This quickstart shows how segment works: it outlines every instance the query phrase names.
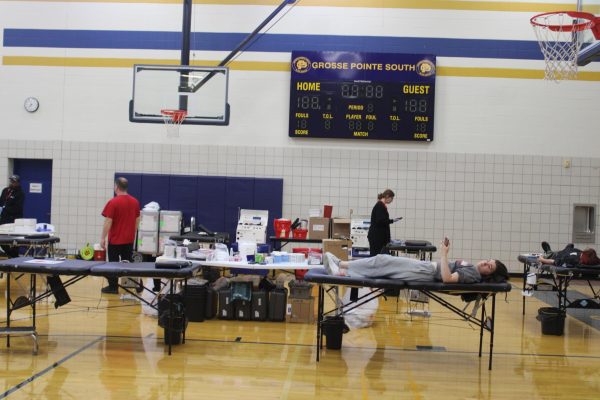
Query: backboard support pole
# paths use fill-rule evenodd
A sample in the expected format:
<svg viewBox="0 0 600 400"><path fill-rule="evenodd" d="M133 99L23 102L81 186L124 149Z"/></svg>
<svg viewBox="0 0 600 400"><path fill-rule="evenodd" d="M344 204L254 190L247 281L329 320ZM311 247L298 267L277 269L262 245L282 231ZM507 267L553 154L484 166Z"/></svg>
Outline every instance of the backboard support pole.
<svg viewBox="0 0 600 400"><path fill-rule="evenodd" d="M182 43L180 61L182 65L189 65L190 61L191 43L191 26L192 14L193 0L183 0L183 9L182 32ZM187 96L183 95L179 97L179 109L188 111L188 100ZM182 73L180 76L180 87L188 87L189 78L187 73Z"/></svg>

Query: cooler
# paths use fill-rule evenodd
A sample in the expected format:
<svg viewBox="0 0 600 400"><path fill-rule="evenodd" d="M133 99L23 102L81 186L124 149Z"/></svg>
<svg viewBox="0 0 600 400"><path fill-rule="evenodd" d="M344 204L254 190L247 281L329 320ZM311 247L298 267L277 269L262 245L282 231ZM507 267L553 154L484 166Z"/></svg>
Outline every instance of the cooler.
<svg viewBox="0 0 600 400"><path fill-rule="evenodd" d="M234 303L235 311L235 315L236 319L241 320L251 320L252 314L252 302L245 300L235 300Z"/></svg>
<svg viewBox="0 0 600 400"><path fill-rule="evenodd" d="M252 320L259 321L264 321L267 319L268 313L267 296L267 292L263 290L259 290L257 291L253 291L252 296Z"/></svg>
<svg viewBox="0 0 600 400"><path fill-rule="evenodd" d="M287 290L284 288L276 288L271 291L269 295L269 302L268 313L270 321L285 321L286 314L287 300Z"/></svg>
<svg viewBox="0 0 600 400"><path fill-rule="evenodd" d="M228 287L227 289L222 289L218 291L218 318L228 320L234 319L234 311L233 302L231 296L231 291Z"/></svg>

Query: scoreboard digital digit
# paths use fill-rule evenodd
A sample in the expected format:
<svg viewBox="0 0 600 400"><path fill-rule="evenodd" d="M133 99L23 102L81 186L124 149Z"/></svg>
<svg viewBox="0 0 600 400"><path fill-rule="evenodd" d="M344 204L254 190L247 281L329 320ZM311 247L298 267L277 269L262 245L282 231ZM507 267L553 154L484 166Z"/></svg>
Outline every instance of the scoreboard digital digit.
<svg viewBox="0 0 600 400"><path fill-rule="evenodd" d="M292 58L289 128L289 137L365 139L423 141L433 141L436 58L432 55L344 52L323 52L293 51Z"/></svg>

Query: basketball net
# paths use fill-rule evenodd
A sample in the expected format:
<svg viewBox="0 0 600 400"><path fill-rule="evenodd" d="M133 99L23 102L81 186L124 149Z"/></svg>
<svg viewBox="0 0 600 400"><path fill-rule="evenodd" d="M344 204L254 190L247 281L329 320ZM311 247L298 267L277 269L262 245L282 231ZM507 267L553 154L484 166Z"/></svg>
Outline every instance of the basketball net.
<svg viewBox="0 0 600 400"><path fill-rule="evenodd" d="M562 80L571 80L576 79L578 67L577 62L577 56L579 52L583 41L582 36L585 31L594 27L595 15L581 12L561 11L535 15L530 21L535 33L543 55L546 64L545 73L545 80L550 80L558 82Z"/></svg>
<svg viewBox="0 0 600 400"><path fill-rule="evenodd" d="M181 110L163 109L161 111L167 132L167 137L172 138L179 137L179 132L180 126L185 119L187 115L187 111Z"/></svg>

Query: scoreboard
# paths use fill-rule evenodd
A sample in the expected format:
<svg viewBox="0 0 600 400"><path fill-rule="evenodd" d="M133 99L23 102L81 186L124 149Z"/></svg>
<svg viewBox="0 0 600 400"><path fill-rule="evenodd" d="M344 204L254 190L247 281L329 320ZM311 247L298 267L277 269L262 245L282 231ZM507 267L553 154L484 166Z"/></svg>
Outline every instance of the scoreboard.
<svg viewBox="0 0 600 400"><path fill-rule="evenodd" d="M433 141L436 56L427 55L380 53L292 51L290 99L289 137L401 140L414 141Z"/></svg>

